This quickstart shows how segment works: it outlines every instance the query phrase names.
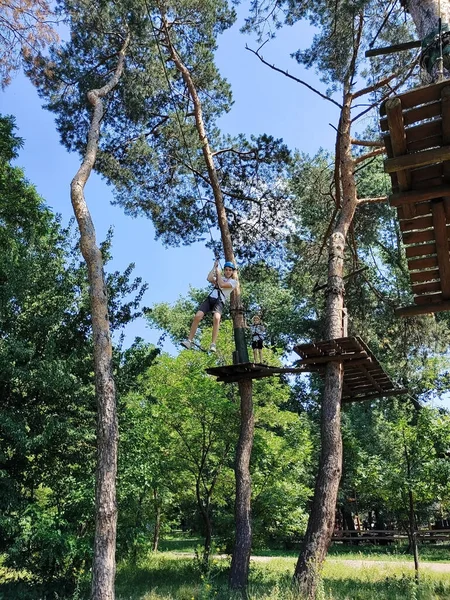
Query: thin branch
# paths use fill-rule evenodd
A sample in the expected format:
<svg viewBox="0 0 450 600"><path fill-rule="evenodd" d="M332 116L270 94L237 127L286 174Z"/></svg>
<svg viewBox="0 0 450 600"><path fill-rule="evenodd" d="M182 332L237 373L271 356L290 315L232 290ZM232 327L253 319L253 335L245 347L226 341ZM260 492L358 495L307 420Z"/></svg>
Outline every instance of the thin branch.
<svg viewBox="0 0 450 600"><path fill-rule="evenodd" d="M402 71L398 71L371 85L361 89L357 91L353 94L353 98L355 99L362 96L366 95L386 85L396 78L400 76L403 69ZM409 71L416 66L418 60L417 56L410 65Z"/></svg>
<svg viewBox="0 0 450 600"><path fill-rule="evenodd" d="M404 83L410 76L417 63L417 59L412 63L410 68L403 78L393 87L389 86L390 89L388 93L384 94L382 97L367 108L359 113L359 114L352 118L352 123L353 123L379 105L387 98L397 91L397 89L401 87Z"/></svg>
<svg viewBox="0 0 450 600"><path fill-rule="evenodd" d="M381 196L377 197L367 197L359 199L358 200L358 205L387 202L390 198L387 196Z"/></svg>
<svg viewBox="0 0 450 600"><path fill-rule="evenodd" d="M280 73L293 80L303 85L318 95L322 98L329 101L335 105L340 109L342 109L342 105L337 102L333 99L323 94L313 87L302 80L275 66L267 62L259 53L259 49L255 51L246 45L246 49L248 50L257 56L261 62L273 70Z"/></svg>
<svg viewBox="0 0 450 600"><path fill-rule="evenodd" d="M354 164L356 165L368 159L385 153L385 149L384 146L382 147L362 155L354 159Z"/></svg>
<svg viewBox="0 0 450 600"><path fill-rule="evenodd" d="M358 140L352 137L351 141L352 145L358 145L372 147L384 147L384 142L380 140L381 141L373 140Z"/></svg>
<svg viewBox="0 0 450 600"><path fill-rule="evenodd" d="M361 170L362 170L371 164L376 160L376 157L373 157L373 158L369 160L369 162L361 164L361 165L354 170L353 174L354 176Z"/></svg>
<svg viewBox="0 0 450 600"><path fill-rule="evenodd" d="M232 147L228 148L227 148L212 152L212 156L216 156L223 153L230 152L237 154L240 156L244 156L253 154L257 154L255 150L245 151L247 152L240 151Z"/></svg>

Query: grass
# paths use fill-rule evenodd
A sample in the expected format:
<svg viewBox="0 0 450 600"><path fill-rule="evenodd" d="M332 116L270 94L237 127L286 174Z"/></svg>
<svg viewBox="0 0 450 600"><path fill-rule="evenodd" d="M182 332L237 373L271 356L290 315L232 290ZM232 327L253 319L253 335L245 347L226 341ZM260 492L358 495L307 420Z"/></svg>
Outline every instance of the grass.
<svg viewBox="0 0 450 600"><path fill-rule="evenodd" d="M450 596L450 573L431 572L424 567L421 572L419 586L414 581L414 571L409 567L413 559L398 548L386 547L351 547L333 546L325 565L316 600L448 600ZM192 556L195 547L199 545L200 539L178 536L166 540L161 546L165 550L154 554L150 553L137 564L123 562L118 565L116 584L116 600L242 600L241 596L232 595L228 589L227 582L229 559L214 559L209 573L203 576L198 563ZM250 577L247 600L293 600L292 579L297 552L293 551L282 556L272 551L272 559L266 562L251 561ZM0 600L37 600L36 592L32 590L28 582L17 580L17 575L6 569L0 562ZM422 552L430 561L449 560L449 547L423 546ZM87 600L89 596L89 581L85 586L73 600ZM362 566L353 566L349 560L365 561ZM369 563L375 560L379 563Z"/></svg>
<svg viewBox="0 0 450 600"><path fill-rule="evenodd" d="M412 561L412 555L407 552L407 544L403 542L383 546L371 544L347 545L340 543L334 543L330 548L328 554L329 558L339 558L374 560L387 560ZM197 537L191 537L184 534L170 536L161 542L159 548L163 552L172 552L192 554L198 546L202 546L204 539ZM424 544L419 547L419 555L420 561L441 562L450 562L450 544ZM297 548L291 550L268 548L259 548L252 551L253 556L288 557L297 557L300 549L300 543Z"/></svg>
<svg viewBox="0 0 450 600"><path fill-rule="evenodd" d="M118 571L116 600L230 600L239 596L232 596L227 588L227 570L229 564L227 560L216 560L209 576L201 576L193 560L160 555L150 556L138 566L121 565ZM357 568L351 568L338 561L326 562L318 595L319 600L442 600L450 598L450 575L443 573L430 573L421 575L421 581L418 586L414 581L413 573L394 563L386 565ZM291 558L276 558L265 564L252 563L250 576L248 600L290 600L294 598L291 586L293 570L295 561Z"/></svg>

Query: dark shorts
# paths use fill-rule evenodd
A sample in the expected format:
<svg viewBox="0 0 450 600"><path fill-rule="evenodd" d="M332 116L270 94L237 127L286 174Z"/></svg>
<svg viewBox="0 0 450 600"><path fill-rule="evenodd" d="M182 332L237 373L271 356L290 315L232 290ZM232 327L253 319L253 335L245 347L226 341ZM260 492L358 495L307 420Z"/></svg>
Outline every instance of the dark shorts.
<svg viewBox="0 0 450 600"><path fill-rule="evenodd" d="M206 314L210 312L215 313L222 315L224 304L222 300L218 298L211 298L209 295L198 307L197 311L200 311Z"/></svg>
<svg viewBox="0 0 450 600"><path fill-rule="evenodd" d="M259 339L257 340L253 340L252 343L252 349L262 349L263 347L263 340Z"/></svg>

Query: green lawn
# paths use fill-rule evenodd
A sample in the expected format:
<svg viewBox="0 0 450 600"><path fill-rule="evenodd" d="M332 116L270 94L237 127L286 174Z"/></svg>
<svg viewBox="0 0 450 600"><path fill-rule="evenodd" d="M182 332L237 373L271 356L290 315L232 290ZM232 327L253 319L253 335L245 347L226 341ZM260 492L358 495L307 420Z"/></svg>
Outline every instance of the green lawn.
<svg viewBox="0 0 450 600"><path fill-rule="evenodd" d="M317 600L450 600L450 573L432 572L423 565L418 586L414 581L414 574L411 568L412 558L404 553L405 548L385 547L353 547L334 546L329 554L323 573ZM232 600L239 597L231 595L227 588L228 558L214 559L210 573L202 576L197 562L192 556L195 548L200 545L201 539L182 536L174 536L162 542L160 552L154 554L150 553L135 566L126 561L118 565L116 592L116 600ZM291 585L297 552L290 552L280 556L280 551L271 551L272 558L264 562L253 560L251 565L248 600L293 600ZM32 585L2 565L0 560L0 600L41 600ZM423 561L450 561L449 547L440 546L422 546L421 553ZM89 581L85 585L72 600L89 600ZM364 561L363 567L350 564L350 560ZM261 551L260 554L269 555L269 551Z"/></svg>
<svg viewBox="0 0 450 600"><path fill-rule="evenodd" d="M228 590L226 577L229 560L216 560L210 575L202 578L193 560L161 554L154 556L150 556L138 566L120 565L117 581L117 600L229 600L233 597ZM450 575L445 573L432 573L422 574L419 586L414 581L413 572L396 563L359 568L350 568L338 560L330 560L325 566L317 600L442 600L450 598ZM248 600L289 600L293 598L291 583L295 559L289 558L276 558L266 563L252 563Z"/></svg>

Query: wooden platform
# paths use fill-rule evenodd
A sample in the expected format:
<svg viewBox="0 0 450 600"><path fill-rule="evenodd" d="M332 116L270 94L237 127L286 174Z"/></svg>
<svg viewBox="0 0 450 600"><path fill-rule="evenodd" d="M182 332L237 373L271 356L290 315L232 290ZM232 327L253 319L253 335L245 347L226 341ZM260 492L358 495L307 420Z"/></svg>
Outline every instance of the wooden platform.
<svg viewBox="0 0 450 600"><path fill-rule="evenodd" d="M368 400L379 397L406 394L407 390L396 386L382 368L377 360L370 350L360 337L346 337L327 341L298 345L293 349L302 359L296 364L301 365L307 363L318 368L319 373L324 377L326 363L332 361L339 361L343 363L344 372L342 402L350 402Z"/></svg>
<svg viewBox="0 0 450 600"><path fill-rule="evenodd" d="M396 206L406 253L414 301L414 306L398 309L397 313L404 316L450 310L450 259L449 248L450 226L450 80L418 88L385 101L381 107L381 127L388 157L385 161L385 171L390 174L393 192L390 198L390 205Z"/></svg>
<svg viewBox="0 0 450 600"><path fill-rule="evenodd" d="M304 372L308 372L308 370L294 367L276 367L258 363L252 363L248 362L209 368L205 369L207 373L216 377L219 382L230 383L248 379L259 379L276 375L285 374L290 374Z"/></svg>
<svg viewBox="0 0 450 600"><path fill-rule="evenodd" d="M293 367L276 367L254 363L244 363L208 368L207 373L216 377L218 381L228 383L236 382L247 379L258 379L283 374L298 374L308 372L317 372L324 377L327 363L333 361L344 362L343 402L366 400L380 397L404 394L407 390L396 387L368 348L359 337L347 337L328 341L297 345L293 350L301 357Z"/></svg>

